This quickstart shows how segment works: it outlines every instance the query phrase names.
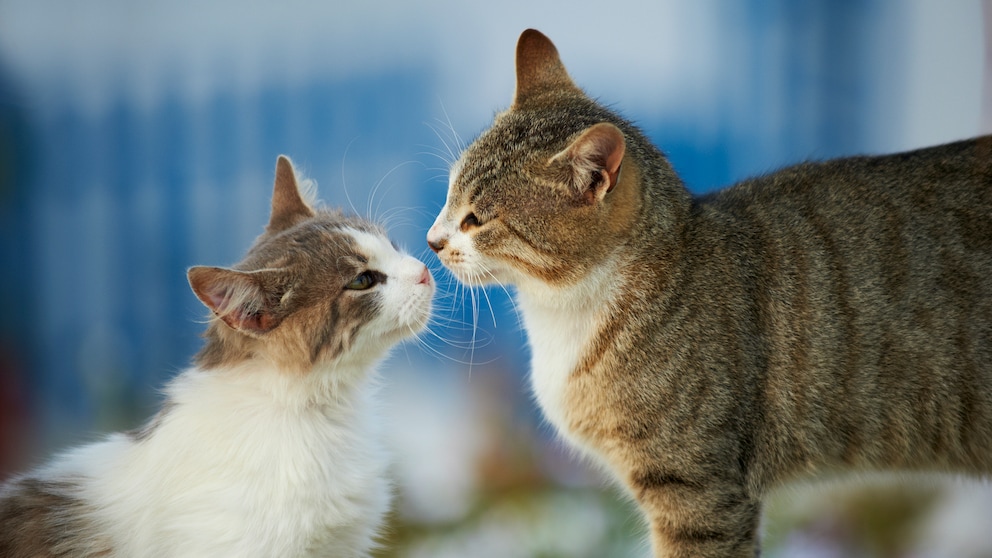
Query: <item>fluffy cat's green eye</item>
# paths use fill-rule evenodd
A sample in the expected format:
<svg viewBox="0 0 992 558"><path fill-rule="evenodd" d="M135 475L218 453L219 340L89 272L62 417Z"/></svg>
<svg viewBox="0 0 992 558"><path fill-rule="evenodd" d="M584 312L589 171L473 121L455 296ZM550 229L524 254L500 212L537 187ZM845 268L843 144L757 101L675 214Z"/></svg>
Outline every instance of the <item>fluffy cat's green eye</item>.
<svg viewBox="0 0 992 558"><path fill-rule="evenodd" d="M469 213L461 222L460 229L464 232L472 228L480 226L480 222L477 216L473 213Z"/></svg>
<svg viewBox="0 0 992 558"><path fill-rule="evenodd" d="M376 285L379 281L379 274L372 271L364 271L353 279L351 282L346 285L346 289L353 290L366 290Z"/></svg>

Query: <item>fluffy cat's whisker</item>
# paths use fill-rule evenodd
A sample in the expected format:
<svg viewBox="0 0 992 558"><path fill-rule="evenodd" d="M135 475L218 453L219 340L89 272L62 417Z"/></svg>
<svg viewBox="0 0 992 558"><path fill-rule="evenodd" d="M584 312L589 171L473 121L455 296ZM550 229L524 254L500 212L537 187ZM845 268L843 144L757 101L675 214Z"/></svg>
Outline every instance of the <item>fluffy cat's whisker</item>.
<svg viewBox="0 0 992 558"><path fill-rule="evenodd" d="M341 179L342 189L351 212L356 215L362 215L357 209L350 195L346 173L347 157L352 145L359 138L356 136L349 141L342 154L341 161Z"/></svg>
<svg viewBox="0 0 992 558"><path fill-rule="evenodd" d="M391 189L395 187L395 183L387 188L373 208L373 203L381 188L384 183L393 173L406 166L413 164L421 164L413 159L396 165L388 171L375 183L368 196L367 211L366 215L368 219L379 222L378 215L381 209L381 205L382 201Z"/></svg>
<svg viewBox="0 0 992 558"><path fill-rule="evenodd" d="M473 353L477 349L490 345L495 338L483 328L479 327L473 311L472 322L456 316L457 308L464 308L465 286L452 276L448 270L443 268L439 270L432 270L438 283L440 293L435 298L435 310L429 321L429 325L435 324L446 329L452 329L471 332L471 338L466 341L458 341L444 337L436 332L429 326L425 331L423 336L432 338L449 347ZM452 359L461 364L470 364L474 357L468 360ZM430 346L430 351L442 357L443 353ZM486 333L482 337L479 333ZM425 339L421 339L428 345Z"/></svg>
<svg viewBox="0 0 992 558"><path fill-rule="evenodd" d="M435 311L427 324L456 331L469 332L476 330L471 322L457 317L454 313L456 300L452 294L447 295L440 295L435 298ZM453 340L446 340L447 343L453 346L460 346L469 347L471 342L457 342ZM444 315L446 309L451 311L448 315ZM481 332L488 333L483 328ZM450 301L451 305L445 305Z"/></svg>
<svg viewBox="0 0 992 558"><path fill-rule="evenodd" d="M479 332L486 333L484 329L478 327L474 324L454 317L453 313L455 309L453 303L450 308L452 314L447 317L442 317L444 307L443 303L447 301L456 302L460 296L454 291L450 291L435 298L435 312L430 316L422 333L417 338L419 343L429 352L447 360L464 365L480 364L474 360L474 351L489 345L495 340L492 335L487 333L484 337L478 336ZM472 335L469 340L461 341L446 337L434 330L434 325L450 330L470 331ZM445 346L469 353L471 358L465 360L456 358L434 347L429 341L431 339L435 340ZM443 304L438 304L439 300Z"/></svg>
<svg viewBox="0 0 992 558"><path fill-rule="evenodd" d="M487 362L479 363L472 358L465 360L455 357L434 347L423 339L418 338L418 341L424 349L442 359L461 365L469 366L469 367L480 364L489 364L493 360ZM447 345L463 351L468 351L472 349L472 346L459 344L446 340L435 334L429 328L424 332L434 335L441 340Z"/></svg>
<svg viewBox="0 0 992 558"><path fill-rule="evenodd" d="M392 230L394 226L401 227L413 226L417 227L418 232L421 231L423 217L433 217L433 213L429 209L419 206L400 206L386 210L381 217L375 221L383 223L387 229ZM418 258L425 262L436 259L430 249L424 245L420 250ZM397 223L393 220L399 217L403 219Z"/></svg>
<svg viewBox="0 0 992 558"><path fill-rule="evenodd" d="M381 223L384 228L392 233L406 229L420 230L420 225L418 220L409 214L416 212L411 208L398 207L386 211L374 221Z"/></svg>

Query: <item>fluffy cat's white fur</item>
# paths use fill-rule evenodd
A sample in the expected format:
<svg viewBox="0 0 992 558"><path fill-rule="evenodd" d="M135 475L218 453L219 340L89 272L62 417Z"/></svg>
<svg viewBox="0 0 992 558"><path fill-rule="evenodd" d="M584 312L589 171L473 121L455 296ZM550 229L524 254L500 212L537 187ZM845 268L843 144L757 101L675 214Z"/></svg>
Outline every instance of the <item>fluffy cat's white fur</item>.
<svg viewBox="0 0 992 558"><path fill-rule="evenodd" d="M375 385L367 370L316 371L307 377L292 377L265 365L249 364L226 370L187 370L167 386L170 407L147 439L137 441L124 434L114 434L105 440L65 453L35 475L45 479L70 479L81 484L80 495L88 504L90 516L114 545L114 557L355 556L371 549L377 527L389 504L389 487L383 481L388 459L379 444L373 399ZM329 381L342 376L362 379L345 398Z"/></svg>

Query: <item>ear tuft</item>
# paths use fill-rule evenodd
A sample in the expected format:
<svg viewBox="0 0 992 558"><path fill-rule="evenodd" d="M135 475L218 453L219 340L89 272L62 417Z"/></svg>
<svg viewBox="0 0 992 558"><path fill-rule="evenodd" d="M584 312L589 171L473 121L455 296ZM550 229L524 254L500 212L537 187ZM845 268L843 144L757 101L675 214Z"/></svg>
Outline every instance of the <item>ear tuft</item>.
<svg viewBox="0 0 992 558"><path fill-rule="evenodd" d="M187 271L188 280L195 295L219 318L232 328L246 334L256 336L270 331L279 325L281 319L272 308L264 287L257 273L245 272L225 268L202 266L194 266Z"/></svg>
<svg viewBox="0 0 992 558"><path fill-rule="evenodd" d="M619 181L622 162L625 152L625 139L622 132L614 124L603 122L592 126L586 130L564 150L556 155L551 161L561 161L570 165L572 186L577 194L581 195L589 203L602 201L608 193L612 191Z"/></svg>
<svg viewBox="0 0 992 558"><path fill-rule="evenodd" d="M286 155L280 155L277 160L275 181L273 191L271 215L267 231L274 232L288 228L302 219L313 217L314 213L301 196L296 174L291 161Z"/></svg>
<svg viewBox="0 0 992 558"><path fill-rule="evenodd" d="M530 97L542 91L553 88L564 89L570 89L580 92L579 88L572 81L560 59L557 49L548 37L535 29L527 29L519 37L516 50L516 88L512 107L518 107Z"/></svg>

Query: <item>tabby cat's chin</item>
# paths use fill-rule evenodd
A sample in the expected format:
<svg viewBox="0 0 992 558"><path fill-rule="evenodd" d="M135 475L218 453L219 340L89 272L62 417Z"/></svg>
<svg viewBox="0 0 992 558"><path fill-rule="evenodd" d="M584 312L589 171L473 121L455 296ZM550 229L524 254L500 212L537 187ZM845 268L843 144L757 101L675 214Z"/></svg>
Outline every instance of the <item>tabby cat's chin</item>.
<svg viewBox="0 0 992 558"><path fill-rule="evenodd" d="M497 283L493 278L486 274L465 270L452 269L452 271L456 278L462 283L471 286L477 286L482 287Z"/></svg>
<svg viewBox="0 0 992 558"><path fill-rule="evenodd" d="M485 268L469 265L446 258L444 252L438 256L443 264L455 277L460 282L466 285L477 287L483 287L491 285L498 285L505 286L514 282L509 273L500 269Z"/></svg>

